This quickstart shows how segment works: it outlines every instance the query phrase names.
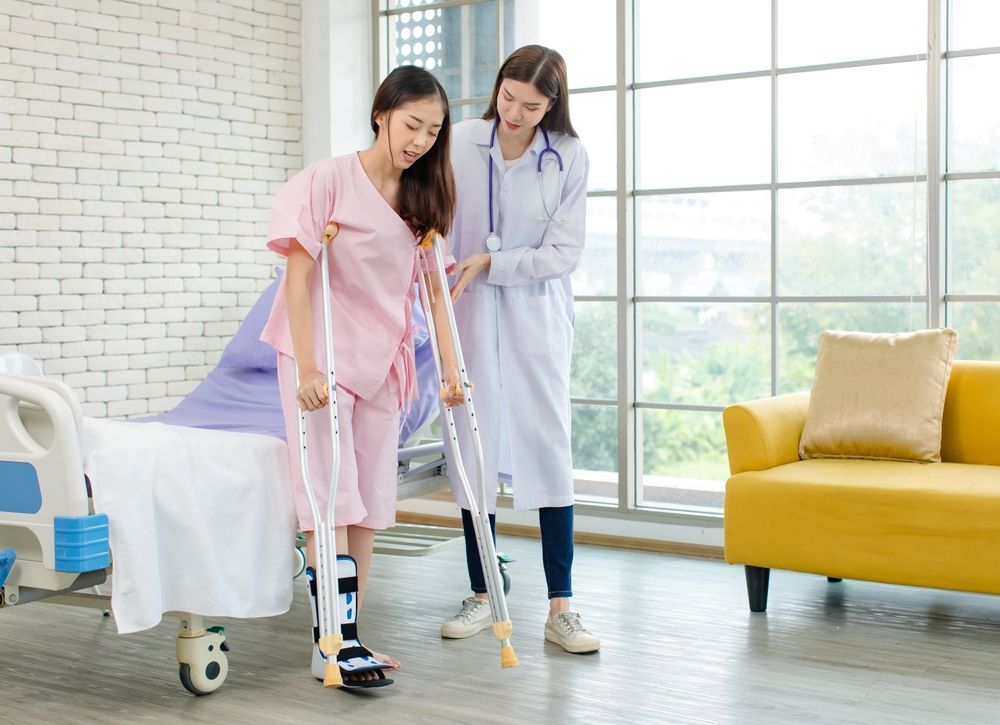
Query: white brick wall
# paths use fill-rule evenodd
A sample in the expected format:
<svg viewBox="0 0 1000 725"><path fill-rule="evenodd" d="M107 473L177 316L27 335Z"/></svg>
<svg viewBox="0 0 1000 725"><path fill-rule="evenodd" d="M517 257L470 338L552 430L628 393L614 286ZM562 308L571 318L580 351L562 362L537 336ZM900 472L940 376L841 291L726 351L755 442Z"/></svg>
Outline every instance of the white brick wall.
<svg viewBox="0 0 1000 725"><path fill-rule="evenodd" d="M2 0L0 14L0 353L18 349L41 361L46 373L76 388L87 416L129 416L170 409L205 376L246 312L269 281L276 258L263 244L270 199L290 174L301 167L300 1L292 0Z"/></svg>

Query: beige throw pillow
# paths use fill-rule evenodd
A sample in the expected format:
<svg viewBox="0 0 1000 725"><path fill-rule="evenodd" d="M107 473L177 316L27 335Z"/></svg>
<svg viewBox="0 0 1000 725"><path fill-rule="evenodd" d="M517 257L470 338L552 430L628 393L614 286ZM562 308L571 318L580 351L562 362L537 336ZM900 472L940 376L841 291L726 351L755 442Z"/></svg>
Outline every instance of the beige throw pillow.
<svg viewBox="0 0 1000 725"><path fill-rule="evenodd" d="M806 420L799 447L800 458L857 458L930 462L940 461L942 419L946 391L958 338L954 330L946 328L896 334L823 331L819 340L815 375Z"/></svg>

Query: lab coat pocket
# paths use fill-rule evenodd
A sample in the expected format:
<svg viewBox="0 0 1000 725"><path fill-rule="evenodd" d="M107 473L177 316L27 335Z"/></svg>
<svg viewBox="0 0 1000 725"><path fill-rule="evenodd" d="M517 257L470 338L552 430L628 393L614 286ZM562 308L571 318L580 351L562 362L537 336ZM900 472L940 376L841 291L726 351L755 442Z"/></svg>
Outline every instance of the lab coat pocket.
<svg viewBox="0 0 1000 725"><path fill-rule="evenodd" d="M514 329L515 343L519 352L530 354L552 354L561 352L566 346L568 323L562 302L553 295L545 294L535 296L531 295L511 297L512 309L511 323Z"/></svg>

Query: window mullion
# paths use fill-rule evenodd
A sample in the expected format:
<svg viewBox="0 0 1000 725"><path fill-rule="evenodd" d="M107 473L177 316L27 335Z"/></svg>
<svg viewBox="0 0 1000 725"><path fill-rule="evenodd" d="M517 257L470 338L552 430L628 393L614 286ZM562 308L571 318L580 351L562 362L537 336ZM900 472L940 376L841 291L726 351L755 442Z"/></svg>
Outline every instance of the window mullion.
<svg viewBox="0 0 1000 725"><path fill-rule="evenodd" d="M619 510L626 511L635 509L642 478L642 451L640 411L635 408L637 368L635 305L635 271L634 174L634 92L631 86L634 68L633 44L634 40L634 0L617 0L616 74L617 160L617 228L618 250L617 266L618 390L618 434Z"/></svg>
<svg viewBox="0 0 1000 725"><path fill-rule="evenodd" d="M945 138L946 120L943 93L947 60L943 59L946 26L945 19L947 0L928 0L927 112L927 285L928 325L933 328L945 324L947 317L944 296L946 289L946 200L947 186L943 176L946 166L946 149Z"/></svg>

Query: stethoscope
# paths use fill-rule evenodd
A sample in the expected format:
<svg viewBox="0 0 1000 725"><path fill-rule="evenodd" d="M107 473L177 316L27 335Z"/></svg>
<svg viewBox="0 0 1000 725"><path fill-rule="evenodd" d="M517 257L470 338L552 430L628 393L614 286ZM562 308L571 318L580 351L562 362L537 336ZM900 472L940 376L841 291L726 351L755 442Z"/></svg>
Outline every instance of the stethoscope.
<svg viewBox="0 0 1000 725"><path fill-rule="evenodd" d="M485 239L485 245L488 251L497 252L501 249L502 243L501 237L496 233L494 223L494 166L491 151L494 146L497 131L500 120L498 117L492 128L487 159L489 222L489 232ZM559 222L554 216L554 212L549 210L544 191L542 168L546 154L551 154L558 165L560 178L564 170L563 161L558 151L551 146L547 132L543 127L539 126L545 142L545 148L538 153L536 168L540 194L545 215L540 221L553 222Z"/></svg>

